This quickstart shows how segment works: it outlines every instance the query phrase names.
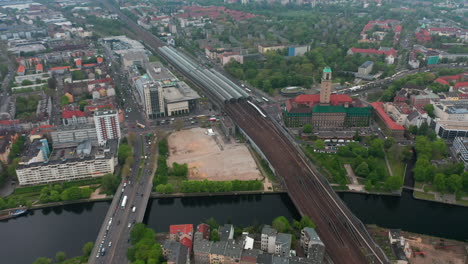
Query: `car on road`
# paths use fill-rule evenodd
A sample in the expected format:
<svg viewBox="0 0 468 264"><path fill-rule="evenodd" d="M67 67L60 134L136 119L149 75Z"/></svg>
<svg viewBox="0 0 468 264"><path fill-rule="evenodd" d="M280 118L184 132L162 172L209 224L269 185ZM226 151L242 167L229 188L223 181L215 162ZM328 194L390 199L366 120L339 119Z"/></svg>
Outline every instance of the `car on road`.
<svg viewBox="0 0 468 264"><path fill-rule="evenodd" d="M112 241L110 241L108 245L110 248L112 244Z"/></svg>
<svg viewBox="0 0 468 264"><path fill-rule="evenodd" d="M136 210L136 206L133 206L132 208L132 212L135 212Z"/></svg>
<svg viewBox="0 0 468 264"><path fill-rule="evenodd" d="M128 226L129 229L131 227L131 223L129 223Z"/></svg>

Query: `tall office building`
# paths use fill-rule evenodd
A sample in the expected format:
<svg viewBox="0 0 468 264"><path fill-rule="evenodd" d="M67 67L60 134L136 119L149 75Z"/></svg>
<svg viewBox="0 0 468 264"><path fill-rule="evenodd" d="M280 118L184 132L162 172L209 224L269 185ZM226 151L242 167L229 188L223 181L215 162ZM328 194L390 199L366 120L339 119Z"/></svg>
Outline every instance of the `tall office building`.
<svg viewBox="0 0 468 264"><path fill-rule="evenodd" d="M323 71L320 94L320 104L323 105L330 105L330 101L332 90L332 72L330 67L325 67Z"/></svg>
<svg viewBox="0 0 468 264"><path fill-rule="evenodd" d="M118 119L118 114L117 110L108 110L104 111L99 111L95 112L94 117L94 121L99 145L104 145L108 139L117 139L121 137L120 125Z"/></svg>

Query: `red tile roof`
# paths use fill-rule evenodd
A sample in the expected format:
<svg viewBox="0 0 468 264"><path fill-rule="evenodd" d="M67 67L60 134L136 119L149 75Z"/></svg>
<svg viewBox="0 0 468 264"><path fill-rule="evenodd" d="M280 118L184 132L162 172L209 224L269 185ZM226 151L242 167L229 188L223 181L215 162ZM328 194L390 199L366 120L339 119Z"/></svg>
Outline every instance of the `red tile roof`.
<svg viewBox="0 0 468 264"><path fill-rule="evenodd" d="M468 87L468 82L458 82L460 83L456 83L454 86L454 88L459 89L457 88L461 88Z"/></svg>
<svg viewBox="0 0 468 264"><path fill-rule="evenodd" d="M37 64L36 67L36 71L43 71L43 64Z"/></svg>
<svg viewBox="0 0 468 264"><path fill-rule="evenodd" d="M191 252L192 246L192 240L191 240L187 237L183 237L179 242L183 245L184 245L189 248L189 252Z"/></svg>
<svg viewBox="0 0 468 264"><path fill-rule="evenodd" d="M23 65L19 65L19 66L17 70L18 73L24 73L25 71L25 66Z"/></svg>
<svg viewBox="0 0 468 264"><path fill-rule="evenodd" d="M95 63L91 63L89 64L85 64L82 66L87 67L91 67L95 65Z"/></svg>
<svg viewBox="0 0 468 264"><path fill-rule="evenodd" d="M441 78L437 78L434 82L441 83L439 84L445 85L449 85L449 82Z"/></svg>
<svg viewBox="0 0 468 264"><path fill-rule="evenodd" d="M63 66L59 67L55 67L49 69L52 71L55 70L59 70L70 69L70 66Z"/></svg>
<svg viewBox="0 0 468 264"><path fill-rule="evenodd" d="M381 55L383 54L387 56L391 56L389 55L395 56L396 54L396 50L393 49L393 48L387 51L380 50L374 49L361 49L352 47L351 50L354 53L361 53L375 55Z"/></svg>
<svg viewBox="0 0 468 264"><path fill-rule="evenodd" d="M398 124L389 117L387 113L386 114L382 106L383 104L383 102L372 102L371 105L377 113L382 120L384 121L388 128L392 129L393 130L404 130L404 127Z"/></svg>
<svg viewBox="0 0 468 264"><path fill-rule="evenodd" d="M97 63L99 64L103 62L103 58L99 56L98 58L97 56Z"/></svg>
<svg viewBox="0 0 468 264"><path fill-rule="evenodd" d="M209 235L210 229L209 225L205 224L199 224L197 227L197 232L201 232L203 234L203 238L208 239L209 239Z"/></svg>
<svg viewBox="0 0 468 264"><path fill-rule="evenodd" d="M63 111L62 112L62 118L65 119L72 118L73 116L80 117L84 117L87 115L84 112L76 110L65 110Z"/></svg>
<svg viewBox="0 0 468 264"><path fill-rule="evenodd" d="M187 234L192 233L193 235L193 225L191 224L184 224L180 225L170 225L170 234L174 234L181 233Z"/></svg>
<svg viewBox="0 0 468 264"><path fill-rule="evenodd" d="M83 64L82 63L81 59L79 59L75 61L75 65L78 67L79 67Z"/></svg>

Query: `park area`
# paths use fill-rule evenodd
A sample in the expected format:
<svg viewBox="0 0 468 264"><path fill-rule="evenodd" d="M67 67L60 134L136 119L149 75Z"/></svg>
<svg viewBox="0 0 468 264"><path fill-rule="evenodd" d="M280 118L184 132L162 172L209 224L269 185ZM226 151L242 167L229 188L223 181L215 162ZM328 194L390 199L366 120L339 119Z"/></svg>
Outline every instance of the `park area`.
<svg viewBox="0 0 468 264"><path fill-rule="evenodd" d="M248 149L244 144L238 143L225 143L223 137L215 131L214 135L209 135L207 129L199 128L179 131L171 134L168 138L169 152L168 164L172 164L176 162L180 164L188 164L189 171L188 176L189 180L229 181L236 180L246 181L249 180L260 180L264 177L262 177L256 163Z"/></svg>

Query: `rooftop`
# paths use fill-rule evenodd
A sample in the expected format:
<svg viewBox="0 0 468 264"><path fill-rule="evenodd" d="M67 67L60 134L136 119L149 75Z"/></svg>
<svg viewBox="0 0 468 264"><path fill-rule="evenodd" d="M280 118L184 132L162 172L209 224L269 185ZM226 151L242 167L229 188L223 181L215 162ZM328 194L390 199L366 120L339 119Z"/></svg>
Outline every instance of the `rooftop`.
<svg viewBox="0 0 468 264"><path fill-rule="evenodd" d="M330 67L325 67L323 71L323 72L327 73L331 73L332 71Z"/></svg>
<svg viewBox="0 0 468 264"><path fill-rule="evenodd" d="M275 229L268 225L264 225L262 229L262 235L264 235L273 236L277 234L277 231Z"/></svg>
<svg viewBox="0 0 468 264"><path fill-rule="evenodd" d="M213 243L210 252L210 254L223 255L224 253L228 242L226 241L218 241Z"/></svg>
<svg viewBox="0 0 468 264"><path fill-rule="evenodd" d="M195 240L193 249L195 253L196 252L206 252L206 253L210 252L211 248L213 244L213 241L209 241L204 239L200 240Z"/></svg>
<svg viewBox="0 0 468 264"><path fill-rule="evenodd" d="M383 104L383 102L372 102L371 105L380 117L390 129L395 130L404 130L404 128L403 126L398 124L390 118L390 117L384 110L382 106Z"/></svg>
<svg viewBox="0 0 468 264"><path fill-rule="evenodd" d="M314 228L306 227L303 230L304 233L306 233L311 241L322 242L320 238Z"/></svg>
<svg viewBox="0 0 468 264"><path fill-rule="evenodd" d="M197 92L190 88L185 82L181 81L177 82L176 86L168 87L163 88L164 94L164 96L166 103L173 103L183 101L194 100L200 98L200 97Z"/></svg>

